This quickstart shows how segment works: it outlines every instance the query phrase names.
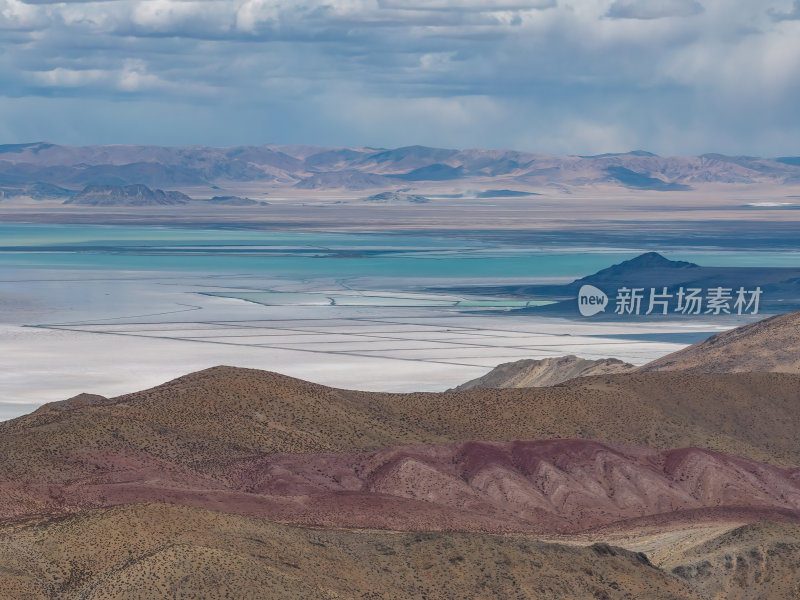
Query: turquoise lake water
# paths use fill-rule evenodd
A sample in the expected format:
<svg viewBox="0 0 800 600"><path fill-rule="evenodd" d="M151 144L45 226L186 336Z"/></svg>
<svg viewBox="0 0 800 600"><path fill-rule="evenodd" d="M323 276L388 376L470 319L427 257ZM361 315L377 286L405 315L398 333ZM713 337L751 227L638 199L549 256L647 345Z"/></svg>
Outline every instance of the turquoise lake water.
<svg viewBox="0 0 800 600"><path fill-rule="evenodd" d="M491 242L483 240L475 233L463 236L433 232L428 234L283 232L156 227L2 224L0 228L0 266L7 280L15 269L64 269L162 272L169 271L217 274L256 274L295 279L381 277L404 279L546 279L579 277L631 258L650 248L601 248L570 245L569 240L547 246L499 240L495 233ZM779 252L723 249L690 248L677 238L673 246L661 250L667 258L692 261L705 266L800 266L800 252L783 250Z"/></svg>

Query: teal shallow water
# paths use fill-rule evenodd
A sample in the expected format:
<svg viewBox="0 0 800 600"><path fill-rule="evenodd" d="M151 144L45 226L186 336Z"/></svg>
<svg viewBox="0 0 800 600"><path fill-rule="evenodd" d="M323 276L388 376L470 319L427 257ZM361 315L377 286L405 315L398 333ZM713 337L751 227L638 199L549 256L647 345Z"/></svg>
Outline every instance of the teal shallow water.
<svg viewBox="0 0 800 600"><path fill-rule="evenodd" d="M255 274L305 280L321 278L348 279L362 277L440 279L547 279L580 277L636 256L646 249L589 248L570 245L569 240L545 247L515 242L482 241L474 232L469 236L432 234L277 232L264 232L240 230L113 226L0 224L0 266L6 278L12 277L16 268L208 273L213 274ZM676 238L674 245L661 250L667 258L692 261L705 266L800 266L800 252L691 248Z"/></svg>

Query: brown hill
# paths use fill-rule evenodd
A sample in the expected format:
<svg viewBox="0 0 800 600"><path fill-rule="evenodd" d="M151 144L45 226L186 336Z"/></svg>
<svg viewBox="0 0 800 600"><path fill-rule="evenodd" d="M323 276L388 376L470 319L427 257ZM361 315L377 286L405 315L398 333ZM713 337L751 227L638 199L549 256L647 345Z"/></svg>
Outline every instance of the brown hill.
<svg viewBox="0 0 800 600"><path fill-rule="evenodd" d="M84 506L155 499L262 515L272 518L334 524L347 514L339 499L326 497L324 493L348 491L344 480L369 493L355 500L365 521L353 525L432 529L444 527L492 530L562 530L564 517L577 528L597 526L637 515L609 506L598 490L615 487L592 479L585 467L573 477L565 466L546 474L574 485L575 499L586 493L580 485L595 489L596 496L580 505L581 518L564 509L539 511L530 523L524 515L509 525L508 506L486 503L485 492L460 488L440 463L466 466L466 458L450 449L429 449L428 467L421 467L413 453L394 465L412 468L407 486L443 485L474 496L480 508L475 514L454 514L447 502L439 507L394 493L389 513L407 513L395 522L384 521L387 506L371 487L379 472L351 454L391 445L432 444L466 440L523 440L581 438L657 448L702 447L779 464L800 464L796 433L800 424L800 376L781 374L702 374L660 373L612 375L573 380L555 387L426 394L379 394L332 389L267 372L221 367L196 373L150 390L110 400L84 396L66 403L47 405L27 416L0 424L0 516L16 519L34 514L77 510ZM243 475L259 464L273 464L278 454L350 454L349 458L316 456L308 465L285 466L282 486L297 490L299 477L319 498L305 507L281 496L280 488L264 489ZM773 490L782 489L786 504L764 501L754 487L742 496L753 500L740 506L794 510L789 475L774 474ZM703 502L689 504L680 485L667 510L695 510L713 506ZM643 472L629 460L624 466L607 464L610 471L646 479L652 475L652 463ZM495 485L521 492L519 472L501 472ZM747 475L728 472L727 486L732 490L762 467L742 466ZM727 472L711 453L697 464L713 473ZM337 473L339 488L311 476L318 467L322 473ZM589 506L603 504L606 520L593 518ZM525 499L523 503L556 502L546 494ZM654 513L648 503L639 501L639 517ZM577 455L592 454L591 445L577 445ZM713 501L728 502L719 494Z"/></svg>
<svg viewBox="0 0 800 600"><path fill-rule="evenodd" d="M474 379L454 388L454 392L478 388L511 388L552 386L579 377L630 372L637 367L614 358L593 360L585 359L572 355L541 359L527 359L501 364L482 377Z"/></svg>
<svg viewBox="0 0 800 600"><path fill-rule="evenodd" d="M22 486L8 482L2 485L2 506L15 510L1 516L27 517L20 505L37 507L39 513L73 512L82 508L158 501L262 517L274 521L320 526L421 531L459 530L504 533L571 533L613 527L699 523L722 520L748 522L769 519L800 522L800 469L776 467L737 457L695 448L665 451L619 446L581 440L553 440L521 442L463 442L459 444L392 447L366 453L320 454L268 454L241 459L228 465L224 479L187 474L177 465L136 456L92 453L71 456L75 479L58 484L27 481Z"/></svg>
<svg viewBox="0 0 800 600"><path fill-rule="evenodd" d="M702 447L776 464L800 464L796 433L800 427L800 376L774 373L712 374L663 372L598 376L573 380L554 387L436 393L389 394L339 390L259 370L218 367L188 375L154 388L108 400L47 404L28 416L0 423L0 482L28 477L58 482L74 473L63 461L73 453L93 451L144 455L182 465L189 473L220 474L231 461L261 453L349 452L394 445L441 443L464 440L522 440L578 438L657 448Z"/></svg>
<svg viewBox="0 0 800 600"><path fill-rule="evenodd" d="M601 544L585 547L548 543L526 538L464 533L427 534L313 529L276 524L250 518L176 506L147 504L92 511L66 518L35 521L0 530L0 586L4 598L88 600L187 598L382 599L511 598L535 598L543 600L586 599L669 598L675 600L703 600L701 596L679 577L653 567L644 555Z"/></svg>
<svg viewBox="0 0 800 600"><path fill-rule="evenodd" d="M771 372L800 373L800 311L772 317L715 335L703 341L649 363L641 368L642 371L683 371L713 373L750 372Z"/></svg>

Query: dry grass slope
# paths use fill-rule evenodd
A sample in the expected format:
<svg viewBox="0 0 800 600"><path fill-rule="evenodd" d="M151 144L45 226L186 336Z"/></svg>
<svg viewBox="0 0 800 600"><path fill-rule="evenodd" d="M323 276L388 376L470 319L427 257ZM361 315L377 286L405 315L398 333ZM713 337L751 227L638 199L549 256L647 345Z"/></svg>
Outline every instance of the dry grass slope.
<svg viewBox="0 0 800 600"><path fill-rule="evenodd" d="M800 373L800 311L775 316L716 335L689 347L656 360L642 367L642 371L678 370L711 373L742 372L771 372Z"/></svg>
<svg viewBox="0 0 800 600"><path fill-rule="evenodd" d="M643 555L604 545L581 547L552 544L524 538L460 533L417 534L299 528L189 508L161 505L136 505L84 513L78 516L22 524L0 530L0 586L5 598L40 600L133 600L224 598L239 599L251 598L388 599L536 598L540 600L641 599L703 600L701 596L679 577L653 567Z"/></svg>
<svg viewBox="0 0 800 600"><path fill-rule="evenodd" d="M184 474L223 479L230 462L256 454L275 453L344 452L388 446L468 440L521 440L579 438L658 448L703 447L777 464L800 464L797 432L800 428L800 375L769 373L723 374L675 373L639 373L581 378L548 388L484 389L444 393L386 394L337 390L258 370L217 367L189 375L155 388L110 400L47 405L29 415L0 424L0 481L65 481L78 476L75 457L95 454L92 472L108 467L102 457L112 455L168 462Z"/></svg>
<svg viewBox="0 0 800 600"><path fill-rule="evenodd" d="M535 360L530 359L501 364L485 375L456 387L453 391L460 391L477 388L512 388L553 386L578 377L582 377L630 372L637 368L633 365L614 358L593 360L583 359L573 355Z"/></svg>
<svg viewBox="0 0 800 600"><path fill-rule="evenodd" d="M768 522L745 525L657 563L662 568L679 576L712 600L795 600L800 597L800 525Z"/></svg>

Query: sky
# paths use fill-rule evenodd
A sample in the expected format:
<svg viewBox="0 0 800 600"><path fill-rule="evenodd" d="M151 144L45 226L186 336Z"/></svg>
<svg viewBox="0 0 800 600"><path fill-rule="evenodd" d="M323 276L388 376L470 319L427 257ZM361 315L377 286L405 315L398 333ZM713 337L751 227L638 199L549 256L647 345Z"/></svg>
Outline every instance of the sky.
<svg viewBox="0 0 800 600"><path fill-rule="evenodd" d="M766 156L800 155L800 0L128 0L52 2L48 0L0 0L0 143L49 142L82 145L116 143L229 146L266 143L388 147L416 144L457 148L504 148L561 154L586 154L643 149L665 155L688 155L712 152Z"/></svg>

